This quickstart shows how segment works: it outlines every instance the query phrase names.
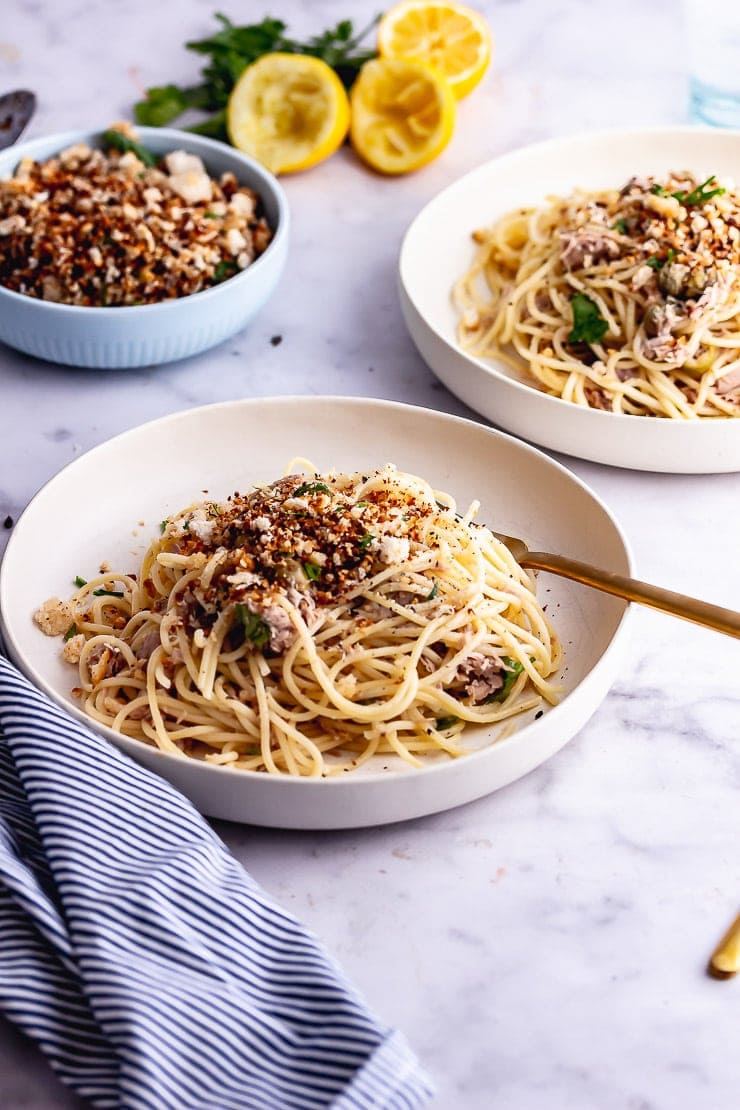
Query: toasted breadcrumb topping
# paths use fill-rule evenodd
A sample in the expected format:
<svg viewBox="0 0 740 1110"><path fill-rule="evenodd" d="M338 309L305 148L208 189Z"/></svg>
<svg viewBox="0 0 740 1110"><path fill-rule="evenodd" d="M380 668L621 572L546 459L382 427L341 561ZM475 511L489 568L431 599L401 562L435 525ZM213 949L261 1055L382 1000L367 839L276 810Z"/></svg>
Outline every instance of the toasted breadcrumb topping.
<svg viewBox="0 0 740 1110"><path fill-rule="evenodd" d="M176 150L149 167L133 151L97 150L78 143L41 163L23 158L12 176L0 181L0 284L17 292L48 301L83 306L126 306L156 303L200 292L242 271L267 248L272 236L256 192L239 184L231 172L213 180L199 157ZM114 129L128 138L134 137L128 124L116 124Z"/></svg>

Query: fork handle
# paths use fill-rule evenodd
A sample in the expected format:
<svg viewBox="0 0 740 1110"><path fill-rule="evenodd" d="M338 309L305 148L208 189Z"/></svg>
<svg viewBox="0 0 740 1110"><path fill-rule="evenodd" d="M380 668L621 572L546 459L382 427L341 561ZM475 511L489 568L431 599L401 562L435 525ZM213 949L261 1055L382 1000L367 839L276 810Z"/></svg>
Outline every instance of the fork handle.
<svg viewBox="0 0 740 1110"><path fill-rule="evenodd" d="M638 580L616 574L570 558L550 553L529 551L519 559L521 566L550 572L627 600L640 603L740 639L740 613Z"/></svg>

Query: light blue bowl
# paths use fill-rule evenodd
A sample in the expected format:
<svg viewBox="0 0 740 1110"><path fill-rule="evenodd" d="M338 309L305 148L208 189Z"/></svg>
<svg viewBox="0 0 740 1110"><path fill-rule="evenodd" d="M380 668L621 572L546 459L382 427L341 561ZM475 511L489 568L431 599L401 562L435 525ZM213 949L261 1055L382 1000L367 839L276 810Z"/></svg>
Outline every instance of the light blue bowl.
<svg viewBox="0 0 740 1110"><path fill-rule="evenodd" d="M194 355L218 344L245 326L272 295L284 267L288 250L289 212L284 192L273 175L255 161L224 144L179 130L139 127L141 143L157 155L180 149L200 156L212 177L231 170L241 184L254 189L259 195L274 236L265 252L241 273L205 291L158 304L124 307L83 307L47 302L0 287L0 341L34 356L63 364L102 369L122 369L158 364ZM62 133L18 144L0 153L0 177L10 176L23 156L42 160L77 142L100 147L100 131L77 131Z"/></svg>

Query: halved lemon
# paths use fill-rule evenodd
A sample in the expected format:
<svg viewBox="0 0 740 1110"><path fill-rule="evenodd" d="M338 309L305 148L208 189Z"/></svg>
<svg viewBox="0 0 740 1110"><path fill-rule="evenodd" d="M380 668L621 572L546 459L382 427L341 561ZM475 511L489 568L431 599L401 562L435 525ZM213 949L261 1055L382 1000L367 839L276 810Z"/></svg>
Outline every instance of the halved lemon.
<svg viewBox="0 0 740 1110"><path fill-rule="evenodd" d="M373 168L385 174L402 174L419 169L438 155L448 143L453 132L456 108L454 96L447 81L432 67L418 61L378 58L365 63L351 90L351 141L358 154Z"/></svg>
<svg viewBox="0 0 740 1110"><path fill-rule="evenodd" d="M238 149L252 156L276 174L294 172L306 169L329 157L341 145L348 131L350 114L348 97L338 75L322 60L308 56L284 53L272 53L263 56L245 69L233 89L227 106L227 128L231 142Z"/></svg>
<svg viewBox="0 0 740 1110"><path fill-rule="evenodd" d="M388 58L402 58L424 61L438 69L448 80L457 99L463 98L480 82L490 61L492 46L492 38L486 19L478 12L453 0L405 0L391 9L380 22L378 36L378 49L381 56Z"/></svg>

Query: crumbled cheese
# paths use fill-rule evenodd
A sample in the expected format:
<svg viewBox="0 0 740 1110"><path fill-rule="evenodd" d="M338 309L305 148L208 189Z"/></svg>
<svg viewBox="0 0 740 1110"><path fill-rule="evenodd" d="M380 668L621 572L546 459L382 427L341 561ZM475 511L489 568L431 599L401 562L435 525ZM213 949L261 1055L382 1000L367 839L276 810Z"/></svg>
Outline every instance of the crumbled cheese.
<svg viewBox="0 0 740 1110"><path fill-rule="evenodd" d="M46 600L33 615L33 619L40 629L48 636L54 636L62 634L67 631L73 620L73 614L71 602L63 601L57 597L53 597Z"/></svg>
<svg viewBox="0 0 740 1110"><path fill-rule="evenodd" d="M85 635L78 633L65 642L62 650L63 658L69 663L73 664L78 663L85 643Z"/></svg>
<svg viewBox="0 0 740 1110"><path fill-rule="evenodd" d="M410 544L408 538L385 535L380 538L378 553L378 557L380 561L388 565L392 565L406 561L408 558L410 550Z"/></svg>
<svg viewBox="0 0 740 1110"><path fill-rule="evenodd" d="M226 233L226 238L227 246L233 255L238 255L247 245L247 241L241 232L235 228L231 228Z"/></svg>
<svg viewBox="0 0 740 1110"><path fill-rule="evenodd" d="M210 200L212 192L211 180L206 173L188 172L169 176L169 185L182 199L191 204Z"/></svg>
<svg viewBox="0 0 740 1110"><path fill-rule="evenodd" d="M200 509L195 511L189 519L187 531L193 534L199 539L206 543L210 541L215 527L215 522L212 518L208 518L203 509Z"/></svg>
<svg viewBox="0 0 740 1110"><path fill-rule="evenodd" d="M254 212L254 202L252 198L243 193L236 193L231 199L229 203L230 209L242 216L248 218L252 216Z"/></svg>
<svg viewBox="0 0 740 1110"><path fill-rule="evenodd" d="M177 150L167 154L164 160L167 170L170 175L176 175L188 173L205 173L205 165L199 156L191 154L181 150Z"/></svg>

